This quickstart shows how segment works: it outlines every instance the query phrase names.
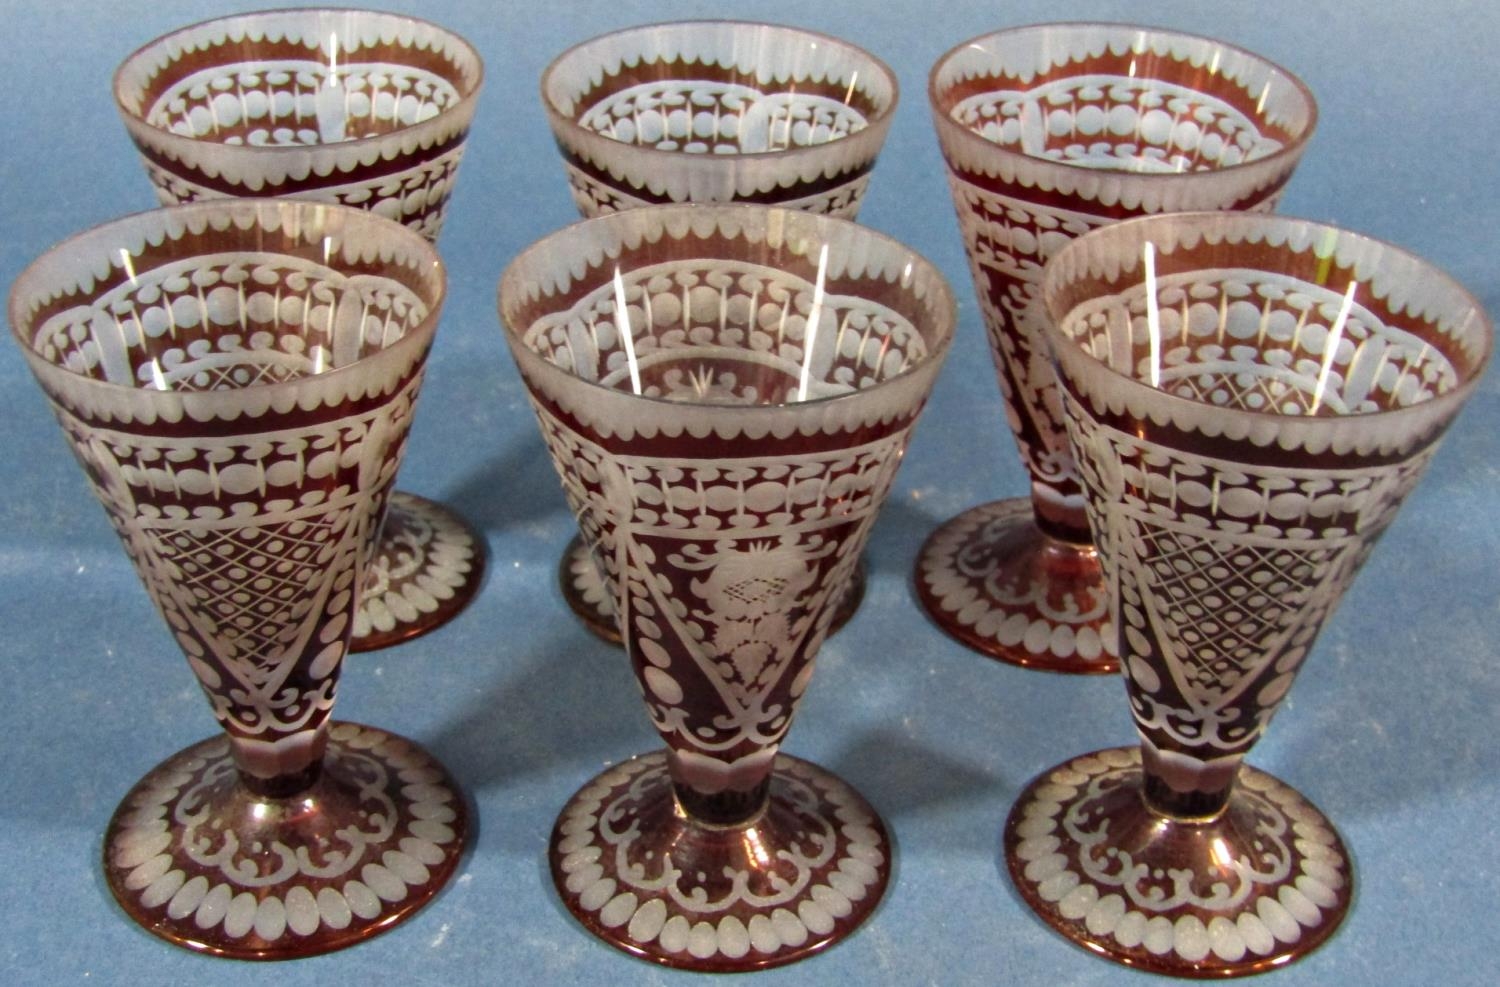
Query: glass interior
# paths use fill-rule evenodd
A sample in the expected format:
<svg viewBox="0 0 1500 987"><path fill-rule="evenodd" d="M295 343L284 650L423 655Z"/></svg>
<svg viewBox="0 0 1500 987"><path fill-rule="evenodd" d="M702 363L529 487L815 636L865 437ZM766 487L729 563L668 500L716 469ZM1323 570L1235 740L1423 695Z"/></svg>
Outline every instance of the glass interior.
<svg viewBox="0 0 1500 987"><path fill-rule="evenodd" d="M166 239L162 245L91 242L56 260L57 283L38 287L54 297L33 310L16 329L42 358L75 374L122 386L169 391L214 391L285 382L346 367L397 342L427 320L434 303L431 290L413 271L388 262L354 260L344 254L344 236L288 236L263 230L208 231Z"/></svg>
<svg viewBox="0 0 1500 987"><path fill-rule="evenodd" d="M893 103L894 95L883 66L857 50L818 36L758 25L691 24L658 26L599 38L565 54L547 75L547 93L553 107L582 127L621 142L660 150L719 155L770 152L829 143L862 130Z"/></svg>
<svg viewBox="0 0 1500 987"><path fill-rule="evenodd" d="M152 45L132 58L121 94L124 104L149 125L189 139L248 146L306 146L377 137L430 120L459 103L476 85L478 65L463 66L444 55L437 45L422 47L400 41L400 31L375 29L375 22L339 12L305 11L298 20L283 16L262 25L254 16L215 22L226 25L213 32L208 24L186 29L180 35L206 34L202 40ZM436 31L424 24L416 30Z"/></svg>
<svg viewBox="0 0 1500 987"><path fill-rule="evenodd" d="M881 267L879 258L859 273L850 273L847 244L811 240L774 246L713 235L661 238L590 266L581 277L571 277L566 290L507 305L507 322L518 329L525 345L548 362L591 384L648 397L703 404L782 405L846 394L894 378L934 355L939 289L934 289L909 254L901 266ZM565 264L583 250L557 242L535 259L538 264Z"/></svg>
<svg viewBox="0 0 1500 987"><path fill-rule="evenodd" d="M1140 30L1107 25L1057 25L983 38L953 60L959 65L935 79L935 97L941 112L983 139L1021 154L1084 168L1153 174L1176 174L1228 168L1272 155L1308 132L1312 123L1312 103L1300 84L1254 56L1202 38L1167 38Z"/></svg>
<svg viewBox="0 0 1500 987"><path fill-rule="evenodd" d="M1060 330L1101 363L1134 380L1193 401L1232 409L1289 416L1335 416L1373 413L1420 404L1450 392L1472 378L1482 357L1475 352L1482 316L1459 298L1449 310L1392 305L1390 282L1419 272L1381 270L1378 265L1346 265L1322 252L1256 244L1205 244L1161 250L1150 239L1129 244L1138 252L1134 263L1115 277L1066 284L1062 296L1079 299L1060 323Z"/></svg>

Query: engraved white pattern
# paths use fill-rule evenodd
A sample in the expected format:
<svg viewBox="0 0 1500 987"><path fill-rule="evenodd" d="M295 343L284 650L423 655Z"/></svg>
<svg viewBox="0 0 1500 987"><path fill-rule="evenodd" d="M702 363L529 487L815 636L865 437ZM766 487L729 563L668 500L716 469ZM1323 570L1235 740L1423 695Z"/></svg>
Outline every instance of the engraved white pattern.
<svg viewBox="0 0 1500 987"><path fill-rule="evenodd" d="M833 777L792 758L778 757L775 770L790 812L805 827L777 856L777 869L784 875L770 894L751 891L749 872L728 873L729 887L712 901L669 852L650 860L646 867L631 855L638 837L636 807L650 800L646 787L663 783L664 755L657 753L630 760L602 774L576 796L558 822L560 867L566 889L607 928L624 929L628 939L642 946L656 941L667 953L689 953L700 960L720 956L739 959L752 951L768 957L827 934L875 893L890 849L877 821L857 795ZM610 820L630 820L630 826L619 831Z"/></svg>
<svg viewBox="0 0 1500 987"><path fill-rule="evenodd" d="M216 715L240 742L273 745L315 732L330 707L355 595L349 580L370 548L378 516L400 463L433 324L434 270L409 253L420 240L362 235L358 228L374 222L357 213L316 233L300 212L248 200L202 209L148 214L131 227L101 231L111 268L34 269L17 295L26 356L53 404L56 416L134 564L205 688ZM329 264L280 251L203 252L184 259L140 260L173 241L196 236L237 236L258 225L266 243L317 241ZM239 422L237 429L155 429L159 421ZM387 273L349 275L330 265L336 251L340 264L356 257Z"/></svg>
<svg viewBox="0 0 1500 987"><path fill-rule="evenodd" d="M950 111L953 120L992 142L1032 156L1089 168L1171 174L1231 167L1280 151L1284 145L1263 132L1259 123L1216 96L1159 79L1089 73L1058 79L1023 90L992 90L956 102Z"/></svg>
<svg viewBox="0 0 1500 987"><path fill-rule="evenodd" d="M1126 663L1138 725L1149 736L1161 732L1188 748L1206 748L1204 759L1247 749L1262 733L1278 703L1242 700L1250 690L1280 698L1317 633L1377 538L1430 461L1431 450L1393 465L1342 470L1264 467L1181 452L1104 425L1069 396L1070 424L1088 481L1090 523L1112 584L1121 587L1113 605L1122 653L1138 657ZM1166 665L1170 678L1165 682L1140 659L1149 656ZM1186 514L1177 520L1164 516L1167 511Z"/></svg>
<svg viewBox="0 0 1500 987"><path fill-rule="evenodd" d="M1117 658L1115 629L1109 618L1107 597L1102 593L1094 593L1086 606L1080 603L1080 594L1066 594L1055 604L1043 584L1013 584L1002 578L1004 560L990 550L998 535L1030 520L1033 508L1027 500L1013 499L973 507L935 532L918 560L918 577L936 600L941 612L960 627L972 628L974 634L1010 649L1022 648L1027 653L1104 664ZM1038 617L1030 617L1028 610L1037 610Z"/></svg>
<svg viewBox="0 0 1500 987"><path fill-rule="evenodd" d="M645 264L599 286L566 309L538 320L524 335L526 345L569 373L609 387L619 387L632 372L646 373L659 365L759 364L780 370L785 382L798 380L805 362L813 381L802 398L821 398L849 392L882 377L895 376L927 356L925 342L907 317L870 299L828 293L814 311L815 286L804 279L762 264L722 260ZM764 404L781 396L735 385L733 369L703 376L670 368L640 393L649 397L705 399ZM634 360L622 344L628 333ZM617 310L620 298L627 304L623 314Z"/></svg>
<svg viewBox="0 0 1500 987"><path fill-rule="evenodd" d="M603 183L592 175L570 163L564 162L571 193L579 212L585 217L593 217L607 213L653 205L653 200L633 196L613 186ZM865 173L851 181L820 192L798 197L777 199L776 205L780 207L854 220L870 181L870 174Z"/></svg>
<svg viewBox="0 0 1500 987"><path fill-rule="evenodd" d="M931 88L941 98L957 89L984 86L1015 94L1045 88L1050 98L1023 115L1022 102L1012 100L1008 122L992 101L990 113L966 114L962 121L951 115L952 101L945 101L936 119L940 145L951 169L1057 198L1122 207L1131 214L1220 209L1272 199L1295 166L1316 122L1316 107L1305 85L1284 70L1251 53L1206 38L1115 24L1048 24L1004 30L968 41L945 54L934 71ZM1143 79L1170 74L1157 63L1203 80L1212 93L1189 93L1169 81L1163 86L1177 105L1155 106L1149 90L1141 92L1129 78L1100 79L1101 74L1072 67L1114 59L1121 74L1130 61L1141 65ZM1164 173L1163 165L1174 157L1194 166L1206 159L1220 162L1217 168ZM1204 112L1217 126L1229 122L1232 140L1189 118L1188 109ZM1257 107L1254 124L1241 114L1224 112L1230 96ZM1108 85L1071 86L1065 79L1069 71ZM1061 155L1049 156L1047 146L1061 140ZM1063 77L1049 84L1034 81L1055 72ZM986 99L970 97L971 105L985 106Z"/></svg>
<svg viewBox="0 0 1500 987"><path fill-rule="evenodd" d="M450 824L459 819L460 799L437 764L412 744L379 730L341 722L331 727L333 769L358 787L357 799L366 811L364 824L340 827L322 846L293 848L277 842L267 846L243 846L212 812L213 793L234 786L235 765L224 740L209 743L201 755L173 765L177 770L150 778L121 812L123 822L107 850L112 865L125 872L124 885L148 909L161 909L174 923L191 919L204 932L221 925L232 939L254 935L269 945L312 935L323 927L339 931L353 924L375 925L414 888L429 882L431 868L440 867L458 851L458 834ZM400 806L392 796L393 790L403 793Z"/></svg>
<svg viewBox="0 0 1500 987"><path fill-rule="evenodd" d="M1241 770L1238 793L1245 818L1254 819L1255 833L1244 835L1254 854L1237 859L1230 883L1215 883L1203 893L1203 876L1188 870L1152 870L1111 845L1108 817L1096 809L1111 792L1139 785L1140 755L1135 749L1110 749L1077 758L1052 771L1013 812L1019 875L1063 920L1084 925L1093 940L1112 939L1124 950L1144 949L1151 955L1173 954L1208 971L1228 969L1248 956L1267 958L1342 916L1338 903L1348 895L1349 865L1337 836L1320 813L1295 792L1269 775L1247 768ZM1197 910L1214 913L1206 924Z"/></svg>
<svg viewBox="0 0 1500 987"><path fill-rule="evenodd" d="M1074 238L1126 216L1186 208L1272 210L1310 134L1317 114L1306 88L1269 62L1211 40L1119 25L1061 24L1008 29L958 45L939 61L932 78L934 119L1010 429L1032 482L1032 502L1052 536L1067 528L1066 541L1085 542L1077 468L1067 444L1061 404L1047 346L1040 283L1043 266ZM1073 671L1092 670L1074 645L1081 636L1091 651L1102 630L1103 667L1113 659L1112 628L1103 628L1098 585L1073 584L1089 597L1080 606L1058 577L1034 575L1029 562L1041 549L1016 554L1026 523L1001 528L988 507L979 507L952 521L930 542L919 563L924 603L955 633L986 653ZM961 559L957 539L967 533L973 540L973 560Z"/></svg>
<svg viewBox="0 0 1500 987"><path fill-rule="evenodd" d="M822 144L854 134L868 125L863 115L844 102L812 93L789 91L764 92L752 86L708 79L669 79L638 84L611 93L583 111L578 118L579 125L619 141L666 150L720 154L755 153Z"/></svg>
<svg viewBox="0 0 1500 987"><path fill-rule="evenodd" d="M289 195L356 206L408 224L433 241L439 233L476 105L483 69L478 53L458 35L417 19L364 11L293 10L230 16L184 28L145 47L122 65L115 79L116 104L163 204L243 195ZM173 70L189 57L209 66L173 79ZM308 57L288 57L287 48L304 49ZM288 154L267 153L284 146Z"/></svg>
<svg viewBox="0 0 1500 987"><path fill-rule="evenodd" d="M687 22L628 29L588 41L562 54L543 74L543 92L553 133L568 160L585 164L589 174L569 166L578 207L588 216L645 202L794 201L851 218L890 125L897 98L896 81L887 67L863 51L837 39L790 28L729 22ZM616 81L627 72L645 72L647 82Z"/></svg>
<svg viewBox="0 0 1500 987"><path fill-rule="evenodd" d="M339 62L265 59L247 63L217 65L186 75L161 91L143 115L147 123L183 137L213 140L232 145L307 145L365 138L433 118L462 98L457 88L442 76L416 67L381 61Z"/></svg>
<svg viewBox="0 0 1500 987"><path fill-rule="evenodd" d="M391 497L385 522L355 619L353 636L357 647L359 639L420 620L423 615L435 613L473 577L476 567L483 564L482 550L466 527L448 512L397 490Z"/></svg>
<svg viewBox="0 0 1500 987"><path fill-rule="evenodd" d="M866 445L823 454L704 462L699 460L611 455L549 415L541 405L533 403L554 462L574 464L563 477L565 491L587 539L593 541L611 594L622 578L625 600L612 600L634 631L654 687L646 702L657 729L709 754L730 750L746 742L774 746L783 738L795 709L766 701L795 655L814 651L834 613L826 597L847 583L878 507L893 481L909 431ZM669 635L671 650L684 650L725 706L711 727L688 722L675 669L663 648ZM690 583L697 600L677 602L664 596L651 574L665 563L673 571L705 574ZM798 614L791 624L771 611ZM811 615L821 613L825 619L815 627ZM578 479L599 476L597 485ZM675 543L669 558L658 557Z"/></svg>

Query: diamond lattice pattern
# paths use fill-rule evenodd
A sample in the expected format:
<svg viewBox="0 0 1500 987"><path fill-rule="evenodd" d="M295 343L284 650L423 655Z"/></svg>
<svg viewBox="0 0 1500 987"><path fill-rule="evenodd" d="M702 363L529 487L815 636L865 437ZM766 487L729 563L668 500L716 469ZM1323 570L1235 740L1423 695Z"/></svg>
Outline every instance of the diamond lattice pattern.
<svg viewBox="0 0 1500 987"><path fill-rule="evenodd" d="M336 545L335 516L217 530L176 530L160 534L162 554L174 560L179 573L176 598L201 617L196 626L211 628L209 642L222 662L239 666L256 685L273 677L290 651L294 658L306 628L308 615L320 601L318 582L330 578L328 567Z"/></svg>
<svg viewBox="0 0 1500 987"><path fill-rule="evenodd" d="M1277 659L1281 644L1299 622L1333 551L1332 547L1306 548L1279 544L1259 545L1227 539L1210 539L1201 534L1140 525L1143 570L1148 573L1157 617L1168 625L1168 639L1164 644L1175 660L1181 683L1190 698L1209 705L1226 694L1236 693L1242 680L1259 672L1266 662Z"/></svg>

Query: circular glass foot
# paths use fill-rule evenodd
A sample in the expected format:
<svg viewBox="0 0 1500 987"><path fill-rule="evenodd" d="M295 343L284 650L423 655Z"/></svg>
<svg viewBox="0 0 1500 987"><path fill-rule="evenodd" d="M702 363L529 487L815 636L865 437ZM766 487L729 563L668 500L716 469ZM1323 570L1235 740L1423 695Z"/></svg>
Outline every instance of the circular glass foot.
<svg viewBox="0 0 1500 987"><path fill-rule="evenodd" d="M1149 810L1141 797L1142 772L1137 748L1117 748L1076 758L1036 778L1014 806L1005 827L1004 848L1010 874L1023 899L1049 924L1077 944L1123 964L1160 973L1203 978L1253 974L1281 966L1313 950L1338 927L1351 901L1352 877L1348 853L1330 822L1298 793L1266 773L1242 765L1228 808L1213 820L1175 821Z"/></svg>
<svg viewBox="0 0 1500 987"><path fill-rule="evenodd" d="M1066 673L1089 674L1116 672L1119 667L1108 622L1108 597L1096 551L1092 546L1079 546L1050 537L1037 528L1029 499L990 502L965 512L937 529L927 540L919 554L916 573L919 599L932 618L946 633L983 654L1013 664Z"/></svg>
<svg viewBox="0 0 1500 987"><path fill-rule="evenodd" d="M564 599L586 628L602 639L619 646L622 642L609 593L590 552L580 536L575 535L565 548L559 568L559 583ZM864 595L866 580L865 566L862 558L854 571L848 590L838 602L828 633L836 632L854 616Z"/></svg>
<svg viewBox="0 0 1500 987"><path fill-rule="evenodd" d="M379 545L368 569L368 580L356 618L350 652L363 652L388 647L437 628L464 610L482 584L486 558L484 539L459 516L439 503L399 491L392 494Z"/></svg>
<svg viewBox="0 0 1500 987"><path fill-rule="evenodd" d="M107 884L124 910L151 933L192 950L241 959L283 959L337 951L393 927L430 900L453 874L466 841L466 813L462 796L442 766L418 746L388 732L347 722L331 726L321 777L304 791L286 798L258 797L241 783L224 736L195 744L157 767L130 791L111 821L103 845Z"/></svg>
<svg viewBox="0 0 1500 987"><path fill-rule="evenodd" d="M565 601L588 630L612 644L621 645L622 641L608 589L591 554L581 536L575 535L569 542L563 553L559 570L559 584Z"/></svg>
<svg viewBox="0 0 1500 987"><path fill-rule="evenodd" d="M845 937L870 915L884 893L889 876L891 850L884 826L872 808L848 784L813 764L785 755L776 756L767 807L748 824L709 827L690 821L677 806L662 751L633 759L603 772L574 796L561 813L552 836L550 862L555 885L568 908L593 934L637 957L678 968L731 972L778 966L808 956Z"/></svg>

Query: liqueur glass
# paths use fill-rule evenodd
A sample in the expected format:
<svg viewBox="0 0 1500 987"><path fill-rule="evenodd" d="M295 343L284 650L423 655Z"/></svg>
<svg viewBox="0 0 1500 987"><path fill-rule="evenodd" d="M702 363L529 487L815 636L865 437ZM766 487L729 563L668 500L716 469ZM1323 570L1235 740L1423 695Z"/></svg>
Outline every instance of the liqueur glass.
<svg viewBox="0 0 1500 987"><path fill-rule="evenodd" d="M616 764L586 784L564 807L551 837L550 864L558 892L581 924L614 946L654 962L704 970L745 970L791 962L843 938L871 913L888 883L892 847L879 816L853 789L827 771L778 751L813 672L813 660L855 566L950 342L954 315L951 292L936 270L904 246L846 221L765 206L652 206L588 220L534 244L507 269L498 288L502 322L566 495L607 585L648 712L667 749Z"/></svg>
<svg viewBox="0 0 1500 987"><path fill-rule="evenodd" d="M146 44L120 64L113 81L115 102L163 205L223 197L292 197L355 206L403 223L435 242L440 232L482 83L483 63L469 42L443 28L414 18L359 10L304 9L237 14L186 27ZM356 620L352 651L386 647L440 626L468 605L483 580L485 541L465 520L443 505L403 491L391 497Z"/></svg>
<svg viewBox="0 0 1500 987"><path fill-rule="evenodd" d="M1330 820L1286 783L1241 763L1280 705L1325 621L1426 467L1490 357L1493 329L1473 298L1440 272L1393 246L1312 222L1252 214L1196 213L1134 220L1085 235L1049 263L1043 289L1064 411L1106 577L1139 746L1090 753L1047 771L1028 786L1008 818L1004 839L1006 862L1020 894L1047 922L1078 943L1125 964L1178 975L1231 976L1275 968L1315 948L1335 930L1352 900L1352 860Z"/></svg>
<svg viewBox="0 0 1500 987"><path fill-rule="evenodd" d="M799 29L768 24L720 21L667 23L630 28L585 41L558 56L542 74L541 95L580 214L588 217L654 203L753 202L855 219L899 99L899 87L893 71L876 57L842 40ZM583 540L575 536L564 551L558 579L566 602L588 629L617 644L621 637L604 583ZM835 609L834 630L854 615L864 591L864 571L861 565Z"/></svg>
<svg viewBox="0 0 1500 987"><path fill-rule="evenodd" d="M8 305L13 334L128 555L199 682L224 732L163 761L133 788L112 817L103 845L106 882L124 910L149 931L189 949L242 958L288 958L338 949L390 928L430 899L452 875L466 838L464 800L443 768L415 744L382 730L329 718L377 525L397 471L445 290L444 272L429 242L397 224L345 207L285 200L229 200L161 209L106 224L54 247L17 278Z"/></svg>
<svg viewBox="0 0 1500 987"><path fill-rule="evenodd" d="M1087 230L1134 215L1187 210L1273 210L1314 129L1317 109L1309 91L1296 77L1258 56L1211 39L1125 25L1075 23L1022 27L979 37L954 48L936 63L929 78L929 100L1008 419L1031 483L1030 498L987 502L943 523L925 543L915 568L919 599L940 628L981 653L1015 664L1069 673L1103 673L1118 669L1099 561L1090 539L1075 465L1068 450L1056 384L1043 339L1047 317L1038 300L1043 265L1060 247Z"/></svg>

